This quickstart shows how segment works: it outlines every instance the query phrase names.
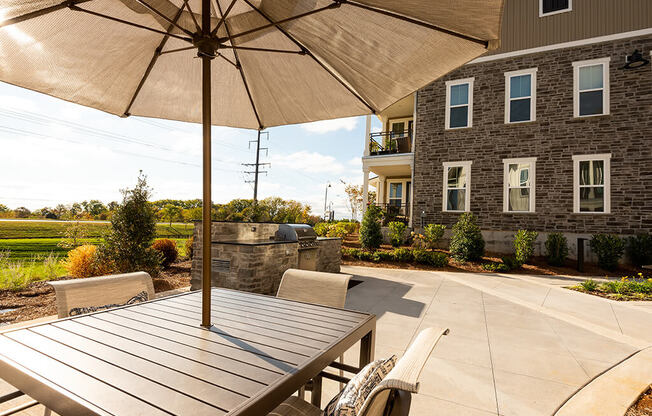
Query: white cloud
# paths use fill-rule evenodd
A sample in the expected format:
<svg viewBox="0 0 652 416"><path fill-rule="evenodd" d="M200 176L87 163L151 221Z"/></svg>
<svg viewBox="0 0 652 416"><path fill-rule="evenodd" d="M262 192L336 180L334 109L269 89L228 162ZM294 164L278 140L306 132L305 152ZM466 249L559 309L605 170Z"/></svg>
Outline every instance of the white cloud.
<svg viewBox="0 0 652 416"><path fill-rule="evenodd" d="M270 158L273 167L278 166L285 168L302 171L310 173L319 173L338 174L345 171L345 167L334 157L315 152L301 151L286 155L277 155Z"/></svg>
<svg viewBox="0 0 652 416"><path fill-rule="evenodd" d="M309 123L302 124L301 127L305 130L309 132L319 134L323 134L340 130L352 131L356 127L358 118L354 117L349 118L344 118L329 120L320 121Z"/></svg>

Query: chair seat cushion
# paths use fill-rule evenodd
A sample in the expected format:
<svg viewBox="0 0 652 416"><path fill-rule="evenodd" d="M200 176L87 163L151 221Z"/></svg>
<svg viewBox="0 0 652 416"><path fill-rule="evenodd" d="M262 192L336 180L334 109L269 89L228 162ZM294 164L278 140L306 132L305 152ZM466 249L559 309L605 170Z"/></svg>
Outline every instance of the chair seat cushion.
<svg viewBox="0 0 652 416"><path fill-rule="evenodd" d="M356 375L350 380L342 391L329 402L324 411L324 416L356 416L359 412L368 396L372 391L387 375L392 369L396 363L397 357L395 355L385 360L379 360L372 362L366 366Z"/></svg>
<svg viewBox="0 0 652 416"><path fill-rule="evenodd" d="M95 312L102 310L110 309L118 307L137 303L144 302L148 300L148 294L146 291L142 291L128 300L124 303L120 304L111 304L99 306L95 306L81 307L72 308L69 312L69 316L75 316Z"/></svg>
<svg viewBox="0 0 652 416"><path fill-rule="evenodd" d="M323 412L318 408L296 396L291 396L270 413L267 416L322 416Z"/></svg>

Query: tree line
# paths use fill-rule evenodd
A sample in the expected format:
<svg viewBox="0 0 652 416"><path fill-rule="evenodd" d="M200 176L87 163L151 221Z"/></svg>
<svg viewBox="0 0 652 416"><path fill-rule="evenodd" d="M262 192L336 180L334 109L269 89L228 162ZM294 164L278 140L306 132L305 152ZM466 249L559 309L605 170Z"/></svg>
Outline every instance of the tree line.
<svg viewBox="0 0 652 416"><path fill-rule="evenodd" d="M279 197L270 197L256 203L251 199L236 199L224 204L212 204L212 220L219 221L269 222L280 223L305 223L314 224L319 221L319 217L310 214L311 206L292 200L285 200ZM105 204L97 199L69 204L59 204L53 207L45 207L32 211L24 207L12 209L0 203L0 218L78 220L111 220L120 205L116 200ZM199 199L183 200L164 199L146 202L151 208L157 220L161 222L187 222L198 221L202 219L202 201Z"/></svg>

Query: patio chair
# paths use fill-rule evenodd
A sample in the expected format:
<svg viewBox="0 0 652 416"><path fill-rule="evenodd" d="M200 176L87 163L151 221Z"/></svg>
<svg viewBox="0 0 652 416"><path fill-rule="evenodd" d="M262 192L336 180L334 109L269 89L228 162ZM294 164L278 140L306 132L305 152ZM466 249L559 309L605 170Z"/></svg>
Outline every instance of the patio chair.
<svg viewBox="0 0 652 416"><path fill-rule="evenodd" d="M323 305L332 307L343 308L345 304L348 285L351 275L320 272L295 269L289 269L284 272L276 297L292 300Z"/></svg>
<svg viewBox="0 0 652 416"><path fill-rule="evenodd" d="M62 318L123 305L153 299L155 295L152 279L148 273L142 272L122 274L48 282L55 290L58 317Z"/></svg>
<svg viewBox="0 0 652 416"><path fill-rule="evenodd" d="M318 304L332 307L343 308L345 304L349 281L352 276L347 274L339 274L293 269L289 269L284 272L276 297L292 300ZM299 397L304 398L304 387L299 392ZM338 361L343 364L343 356L341 356ZM340 370L340 376L343 376L343 370Z"/></svg>
<svg viewBox="0 0 652 416"><path fill-rule="evenodd" d="M417 394L420 386L419 377L421 372L431 353L441 336L448 334L448 329L427 328L421 331L402 357L397 362L395 366L379 384L374 387L364 401L360 409L355 416L408 416L411 402L411 394ZM267 415L271 416L320 416L324 414L322 410L296 396L292 396ZM319 377L337 379L333 375L322 372Z"/></svg>

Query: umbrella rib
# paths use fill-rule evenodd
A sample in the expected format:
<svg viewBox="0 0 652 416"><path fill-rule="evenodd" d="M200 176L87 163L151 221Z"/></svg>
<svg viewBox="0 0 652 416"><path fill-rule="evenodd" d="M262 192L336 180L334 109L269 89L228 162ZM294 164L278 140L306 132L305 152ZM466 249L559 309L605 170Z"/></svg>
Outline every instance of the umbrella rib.
<svg viewBox="0 0 652 416"><path fill-rule="evenodd" d="M81 12L106 19L120 23L134 27L150 31L156 33L172 37L181 40L188 42L192 42L192 39L177 35L166 32L146 26L139 24L131 22L118 18L100 13L86 9L80 7L75 5L71 5L70 8L72 10Z"/></svg>
<svg viewBox="0 0 652 416"><path fill-rule="evenodd" d="M0 22L0 28L11 25L15 24L48 14L74 5L84 3L92 0L75 0L71 1L70 0L39 10L38 10Z"/></svg>
<svg viewBox="0 0 652 416"><path fill-rule="evenodd" d="M215 36L217 33L219 28L225 21L228 15L235 4L237 0L232 0L232 1L228 7L225 12L221 17L216 26L211 32L211 36ZM220 9L220 14L222 14L221 11Z"/></svg>
<svg viewBox="0 0 652 416"><path fill-rule="evenodd" d="M349 0L335 0L342 4L346 4L369 11L385 15L394 18L418 25L453 36L475 43L480 44L486 48L488 47L489 43L488 41L471 36L438 26L397 13L373 6L370 6Z"/></svg>
<svg viewBox="0 0 652 416"><path fill-rule="evenodd" d="M242 0L246 3L255 11L264 18L271 23L285 36L297 46L303 50L309 56L323 69L336 80L353 95L366 107L375 115L378 111L371 105L352 87L345 82L340 75L337 74L318 58L309 50L298 41L295 37L291 35L279 25L274 23L270 17L250 2L250 0Z"/></svg>
<svg viewBox="0 0 652 416"><path fill-rule="evenodd" d="M163 48L167 42L170 36L172 36L170 32L175 28L174 24L171 24L168 29L155 51L146 70L137 87L126 109L125 108L124 116L130 116L130 110L134 103L137 97L149 76L155 64L162 53ZM175 22L181 17L183 10L183 6L178 11L173 20Z"/></svg>
<svg viewBox="0 0 652 416"><path fill-rule="evenodd" d="M216 56L221 58L232 65L237 69L239 69L240 66L236 63L232 61L223 55L219 53L217 53Z"/></svg>
<svg viewBox="0 0 652 416"><path fill-rule="evenodd" d="M336 1L331 4L317 9L316 9L280 20L275 22L271 22L262 26L239 33L232 35L231 38L232 39L247 35L253 33L281 24L285 23L305 17L327 10L334 9L340 7L340 3Z"/></svg>
<svg viewBox="0 0 652 416"><path fill-rule="evenodd" d="M143 0L135 0L135 1L162 18L175 27L188 35L192 37L193 33L177 24L178 19L173 20L168 17L163 13L153 7Z"/></svg>
<svg viewBox="0 0 652 416"><path fill-rule="evenodd" d="M201 32L201 28L190 6L189 1L190 0L183 0L185 6L190 14L193 21L198 32Z"/></svg>
<svg viewBox="0 0 652 416"><path fill-rule="evenodd" d="M196 49L196 47L194 46L188 46L190 47L186 47L161 51L159 55L161 55L178 52L194 49Z"/></svg>
<svg viewBox="0 0 652 416"><path fill-rule="evenodd" d="M246 77L244 73L243 68L239 59L237 49L233 49L233 51L236 63L236 67L239 72L251 105L253 111L259 125L259 130L265 129L262 123L257 109L254 102ZM219 1L215 2L221 16L223 17L223 15ZM227 34L230 38L230 31L227 23L225 20L224 24ZM235 46L232 42L230 43Z"/></svg>
<svg viewBox="0 0 652 416"><path fill-rule="evenodd" d="M237 46L231 45L223 45L219 47L225 49L244 50L248 51L269 52L273 53L292 54L304 55L307 53L303 50L288 50L272 49L268 48L252 47Z"/></svg>

